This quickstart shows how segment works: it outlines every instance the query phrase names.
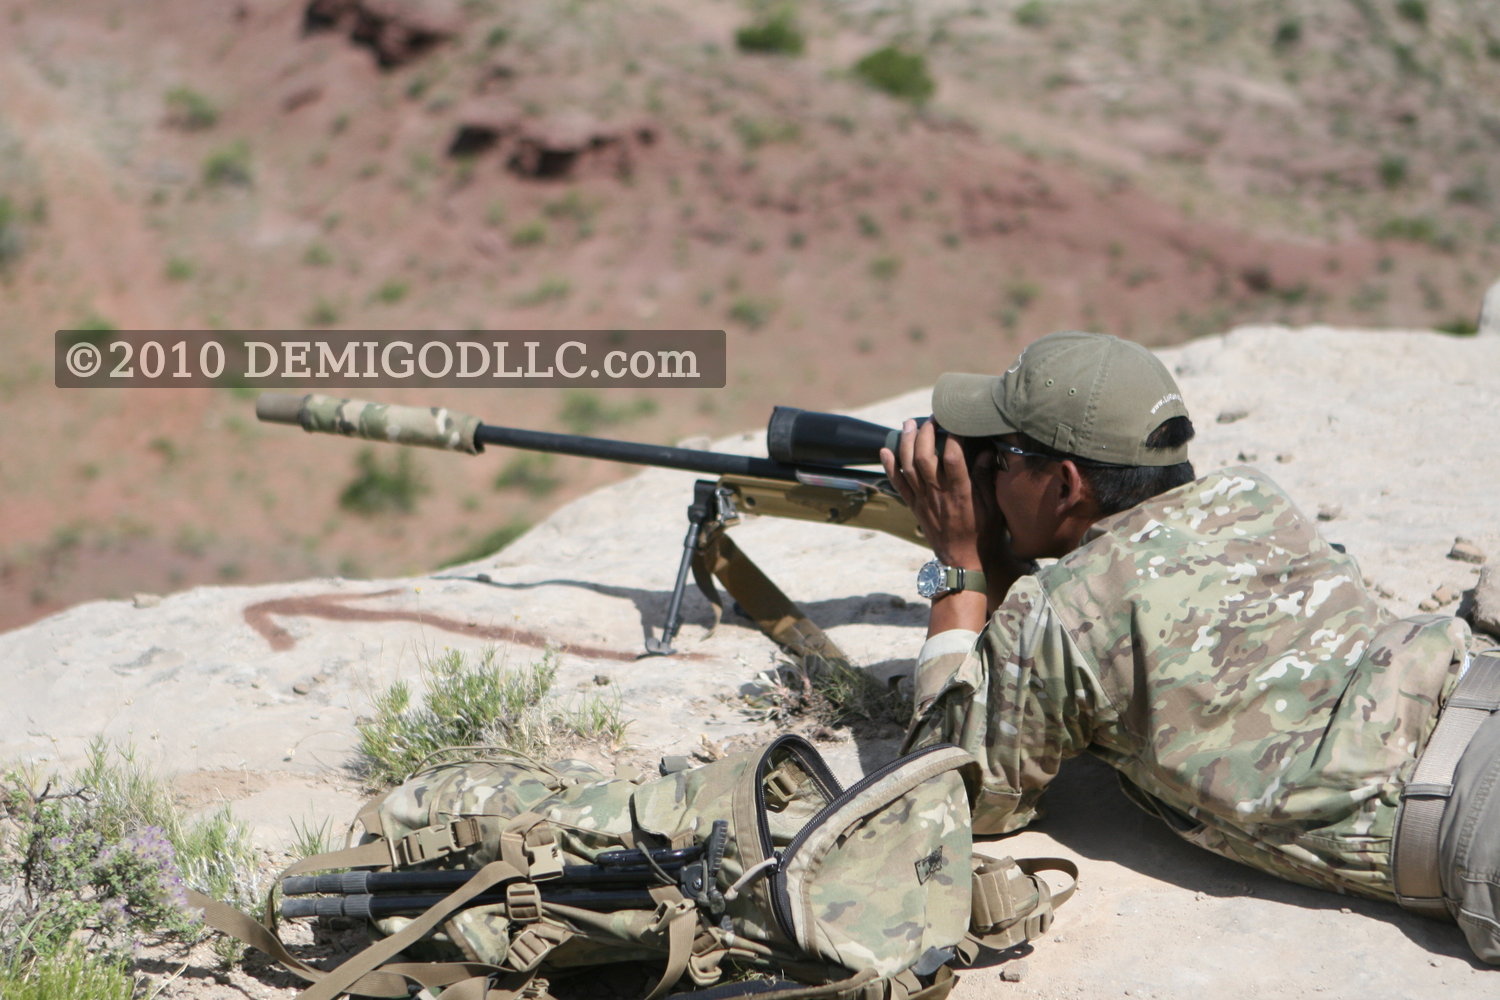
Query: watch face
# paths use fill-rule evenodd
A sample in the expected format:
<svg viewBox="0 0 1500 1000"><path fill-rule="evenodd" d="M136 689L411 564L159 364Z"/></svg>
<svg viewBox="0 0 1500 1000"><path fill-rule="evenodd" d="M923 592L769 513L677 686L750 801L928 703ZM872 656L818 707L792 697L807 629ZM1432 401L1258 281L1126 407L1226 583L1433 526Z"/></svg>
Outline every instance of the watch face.
<svg viewBox="0 0 1500 1000"><path fill-rule="evenodd" d="M917 577L917 590L919 595L928 599L941 595L947 591L945 576L945 568L938 560L930 560L919 569Z"/></svg>

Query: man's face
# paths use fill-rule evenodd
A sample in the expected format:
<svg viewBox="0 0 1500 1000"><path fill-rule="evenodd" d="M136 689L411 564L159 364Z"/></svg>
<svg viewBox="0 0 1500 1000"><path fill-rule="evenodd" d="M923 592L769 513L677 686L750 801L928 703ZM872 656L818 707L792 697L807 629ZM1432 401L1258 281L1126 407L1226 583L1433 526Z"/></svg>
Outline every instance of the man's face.
<svg viewBox="0 0 1500 1000"><path fill-rule="evenodd" d="M1019 434L988 440L990 455L975 466L977 475L988 469L993 475L993 494L996 506L1010 534L1012 551L1017 558L1027 560L1049 555L1055 530L1051 499L1056 462L1043 462L1034 468L1026 456L1013 453L1003 445L1022 450ZM1002 447L994 446L997 440Z"/></svg>

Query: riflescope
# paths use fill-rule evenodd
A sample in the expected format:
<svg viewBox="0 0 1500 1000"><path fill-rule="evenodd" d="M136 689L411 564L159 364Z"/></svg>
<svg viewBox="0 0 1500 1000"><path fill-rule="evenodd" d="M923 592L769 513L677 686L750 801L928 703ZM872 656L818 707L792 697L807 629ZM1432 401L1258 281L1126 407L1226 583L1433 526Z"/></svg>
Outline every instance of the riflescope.
<svg viewBox="0 0 1500 1000"><path fill-rule="evenodd" d="M896 450L901 431L856 418L836 414L803 410L784 406L775 406L767 426L767 451L772 459L789 464L809 463L840 466L879 464L879 449L886 447ZM940 452L948 433L938 430L936 447ZM928 422L929 417L916 418L918 425Z"/></svg>

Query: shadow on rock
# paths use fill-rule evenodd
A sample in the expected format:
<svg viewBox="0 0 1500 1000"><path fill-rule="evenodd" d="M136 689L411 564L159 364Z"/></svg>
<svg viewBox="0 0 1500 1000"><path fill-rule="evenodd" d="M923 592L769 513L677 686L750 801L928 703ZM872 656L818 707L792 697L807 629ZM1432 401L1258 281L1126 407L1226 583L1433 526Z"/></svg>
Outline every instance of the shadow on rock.
<svg viewBox="0 0 1500 1000"><path fill-rule="evenodd" d="M1066 763L1043 799L1045 813L1029 829L1046 834L1084 859L1083 869L1089 860L1111 862L1157 880L1197 893L1223 898L1253 897L1312 910L1343 910L1389 922L1429 952L1467 960L1477 969L1489 968L1473 958L1456 926L1406 913L1396 905L1293 884L1203 850L1177 837L1163 822L1134 805L1121 790L1116 772L1103 762L1086 755ZM1006 838L988 838L979 841L1003 852Z"/></svg>

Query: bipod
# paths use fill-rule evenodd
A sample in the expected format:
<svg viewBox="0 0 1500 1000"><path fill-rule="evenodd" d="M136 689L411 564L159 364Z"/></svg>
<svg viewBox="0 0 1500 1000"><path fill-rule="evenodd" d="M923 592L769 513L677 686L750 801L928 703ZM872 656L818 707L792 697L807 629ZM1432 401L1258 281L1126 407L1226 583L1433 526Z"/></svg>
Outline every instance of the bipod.
<svg viewBox="0 0 1500 1000"><path fill-rule="evenodd" d="M694 500L687 510L689 525L684 542L684 549L677 573L665 621L659 638L648 635L645 641L646 655L670 655L675 652L671 645L681 625L682 617L681 609L687 582L704 528L713 523L720 524L734 516L729 491L720 488L716 480L697 480L694 485Z"/></svg>

